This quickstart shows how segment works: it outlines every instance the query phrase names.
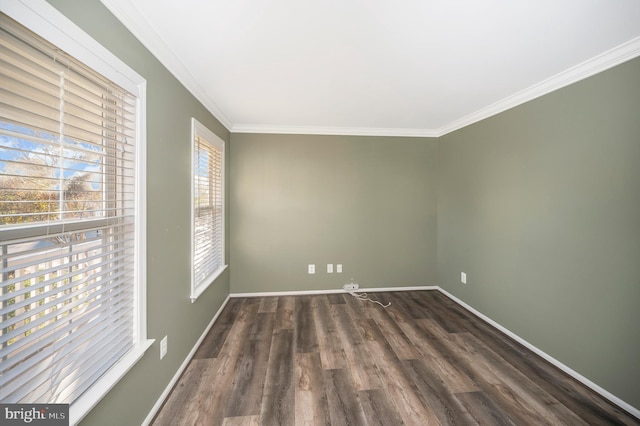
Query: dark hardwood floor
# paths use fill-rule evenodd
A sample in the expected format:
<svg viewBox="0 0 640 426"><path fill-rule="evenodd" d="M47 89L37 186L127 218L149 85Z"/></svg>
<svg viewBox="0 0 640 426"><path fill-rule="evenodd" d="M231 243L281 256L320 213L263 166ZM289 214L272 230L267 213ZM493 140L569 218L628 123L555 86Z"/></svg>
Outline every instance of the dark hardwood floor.
<svg viewBox="0 0 640 426"><path fill-rule="evenodd" d="M639 421L464 309L437 291L370 293L371 297L392 304L386 309L376 304L358 300L348 294L251 298L235 298L230 300L156 417L153 425L439 425L640 425Z"/></svg>

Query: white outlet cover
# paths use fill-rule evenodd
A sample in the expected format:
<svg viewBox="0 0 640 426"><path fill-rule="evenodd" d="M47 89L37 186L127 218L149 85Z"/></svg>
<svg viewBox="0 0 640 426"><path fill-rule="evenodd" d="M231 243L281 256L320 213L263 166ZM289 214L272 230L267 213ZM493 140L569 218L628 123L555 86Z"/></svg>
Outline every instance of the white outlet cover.
<svg viewBox="0 0 640 426"><path fill-rule="evenodd" d="M465 284L467 283L467 277L466 273L462 272L461 273L461 282Z"/></svg>
<svg viewBox="0 0 640 426"><path fill-rule="evenodd" d="M167 352L168 348L168 336L166 336L161 340L160 345L160 359L163 359Z"/></svg>
<svg viewBox="0 0 640 426"><path fill-rule="evenodd" d="M337 264L336 267L336 273L342 273L342 264Z"/></svg>
<svg viewBox="0 0 640 426"><path fill-rule="evenodd" d="M327 264L327 273L333 273L333 264Z"/></svg>
<svg viewBox="0 0 640 426"><path fill-rule="evenodd" d="M308 267L308 274L315 274L315 264L309 264Z"/></svg>

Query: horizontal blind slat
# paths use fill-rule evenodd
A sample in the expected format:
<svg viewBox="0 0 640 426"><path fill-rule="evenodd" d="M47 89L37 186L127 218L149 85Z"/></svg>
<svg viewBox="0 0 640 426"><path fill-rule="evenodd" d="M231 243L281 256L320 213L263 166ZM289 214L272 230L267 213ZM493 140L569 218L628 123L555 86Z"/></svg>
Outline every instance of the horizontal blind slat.
<svg viewBox="0 0 640 426"><path fill-rule="evenodd" d="M89 359L94 362L80 362L78 368L70 372L69 376L64 377L60 385L60 389L56 391L57 400L62 403L69 403L81 395L86 386L92 384L104 374L109 369L111 365L130 351L133 345L123 345L123 343L128 343L129 338L121 336L113 336L120 337L105 341L103 347L109 348L109 351L103 350L98 353L99 346L91 346L92 350L89 354Z"/></svg>
<svg viewBox="0 0 640 426"><path fill-rule="evenodd" d="M134 241L124 229L101 228L94 230L89 228L88 233L102 232L102 236L98 235L89 239L70 242L66 241L62 242L58 240L58 244L54 244L55 239L61 236L46 235L49 246L32 247L32 244L39 244L39 241L29 240L14 244L28 247L20 251L16 251L2 257L6 265L0 270L4 273L14 270L23 269L32 269L33 265L52 264L6 281L6 286L22 281L35 279L58 270L58 265L52 266L55 262L73 255L83 254L90 250L99 250L107 252L116 260L125 255L128 249L133 247ZM77 260L64 265L76 266L84 261ZM111 248L117 238L119 248L115 249ZM42 287L48 283L40 281L35 288ZM90 261L100 256L96 254L89 258ZM0 301L6 300L6 295L0 297ZM9 256L13 258L11 262L7 260ZM75 246L76 250L71 249ZM11 246L5 243L4 245Z"/></svg>
<svg viewBox="0 0 640 426"><path fill-rule="evenodd" d="M21 336L27 332L35 337L43 330L36 330L34 333L32 330L39 327L41 324L50 325L68 312L102 294L109 292L113 293L112 289L116 288L121 284L125 283L130 271L125 269L119 270L115 273L107 274L105 278L106 284L90 286L79 288L75 285L68 286L56 294L64 294L70 292L63 297L57 298L50 303L41 305L37 309L29 310L21 315L18 321L14 321L16 317L2 325L7 330L0 338L0 343L8 345L0 350L0 353L8 353L19 349L27 341ZM10 313L20 309L9 306L6 311ZM22 326L15 329L10 328L16 325ZM38 317L32 321L33 317ZM38 303L37 299L34 303ZM86 296L91 295L91 298Z"/></svg>
<svg viewBox="0 0 640 426"><path fill-rule="evenodd" d="M60 75L66 68L62 63L56 61L49 55L41 51L28 48L26 43L21 42L4 31L0 31L0 60L15 67L23 72L25 76L32 76L32 78L37 84L44 82L55 85L59 85Z"/></svg>
<svg viewBox="0 0 640 426"><path fill-rule="evenodd" d="M85 282L72 282L65 286L50 290L45 297L38 297L36 301L30 301L31 297L19 304L12 304L3 308L3 315L32 305L48 299L54 299L49 302L46 302L34 309L25 310L24 312L13 317L9 320L3 321L3 327L10 327L23 322L27 319L36 316L41 316L35 321L29 321L30 327L33 328L61 315L64 311L55 310L47 314L46 311L62 304L69 304L64 310L68 310L72 309L83 302L77 302L69 305L70 301L77 295L73 295L74 289L77 294L81 289L83 294L91 290L98 291L91 283L87 284L85 288L77 289ZM131 271L119 266L104 271L101 275L92 276L91 279L100 279L104 278L114 283L118 283L118 279L126 275ZM4 343L20 334L20 332L13 331L5 334L0 337L0 343ZM54 297L68 292L72 289L71 293L61 297ZM100 289L109 289L108 286L101 286ZM1 354L5 349L0 349Z"/></svg>
<svg viewBox="0 0 640 426"><path fill-rule="evenodd" d="M48 330L29 346L23 346L16 356L4 359L2 367L3 376L7 381L24 373L24 370L29 370L35 365L48 356L48 352L61 350L66 348L73 351L73 346L67 343L88 338L103 326L110 327L111 331L117 334L128 333L125 329L119 330L109 326L110 322L95 321L95 319L114 311L120 305L132 302L132 296L122 293L103 303L97 299L91 300L92 304L89 309L74 318L65 318L64 325ZM42 350L49 347L50 351L44 351ZM88 332L85 337L84 332Z"/></svg>
<svg viewBox="0 0 640 426"><path fill-rule="evenodd" d="M0 389L0 397L19 400L34 392L37 392L37 388L42 386L43 383L53 383L51 371L54 371L56 375L62 369L68 366L70 362L74 361L74 358L63 355L58 359L59 354L64 346L60 344L47 353L27 365L21 365L25 371L21 371L18 379L8 383L4 387ZM82 349L88 347L82 354L87 356L83 363L92 364L86 360L92 360L96 352L91 350L97 344L104 342L108 343L114 340L128 340L132 338L132 335L123 335L120 333L109 333L102 329L103 332L98 332L81 341L61 341L65 346L71 347L73 351L82 351ZM113 326L120 326L126 323L127 318L123 318L121 322L115 321ZM35 386L36 390L30 390L34 388Z"/></svg>

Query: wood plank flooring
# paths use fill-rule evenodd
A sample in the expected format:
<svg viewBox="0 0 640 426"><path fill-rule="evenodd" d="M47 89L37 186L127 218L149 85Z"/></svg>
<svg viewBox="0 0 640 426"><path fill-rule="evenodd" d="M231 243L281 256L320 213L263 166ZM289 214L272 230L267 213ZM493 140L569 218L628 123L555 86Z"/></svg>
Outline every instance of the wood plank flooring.
<svg viewBox="0 0 640 426"><path fill-rule="evenodd" d="M437 291L371 293L371 297L392 304L386 309L344 294L231 299L206 337L155 419L152 425L385 425L640 425L640 421L598 395L461 307Z"/></svg>

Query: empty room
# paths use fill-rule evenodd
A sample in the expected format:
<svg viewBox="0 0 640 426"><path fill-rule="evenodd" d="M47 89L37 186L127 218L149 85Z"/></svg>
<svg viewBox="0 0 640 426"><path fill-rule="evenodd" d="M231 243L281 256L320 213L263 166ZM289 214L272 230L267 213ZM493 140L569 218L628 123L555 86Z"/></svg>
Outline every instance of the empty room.
<svg viewBox="0 0 640 426"><path fill-rule="evenodd" d="M634 0L486 1L305 1L0 0L0 312L0 424L163 425L583 425L640 425L640 3Z"/></svg>

